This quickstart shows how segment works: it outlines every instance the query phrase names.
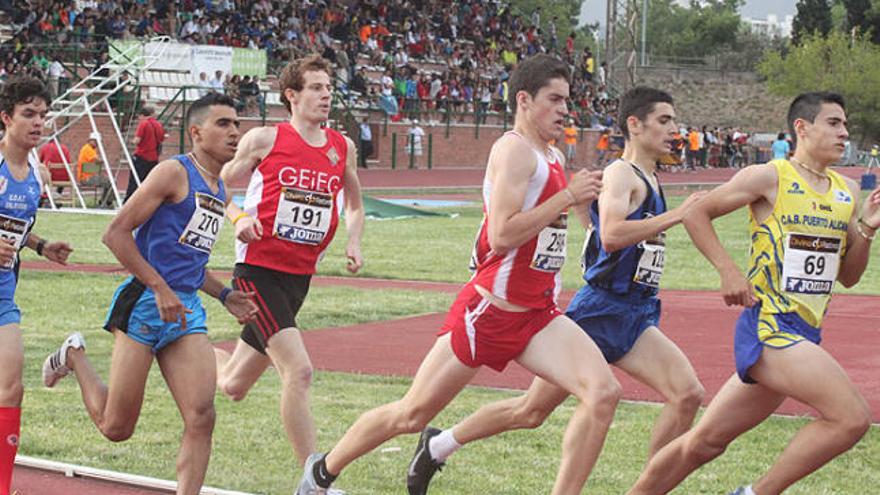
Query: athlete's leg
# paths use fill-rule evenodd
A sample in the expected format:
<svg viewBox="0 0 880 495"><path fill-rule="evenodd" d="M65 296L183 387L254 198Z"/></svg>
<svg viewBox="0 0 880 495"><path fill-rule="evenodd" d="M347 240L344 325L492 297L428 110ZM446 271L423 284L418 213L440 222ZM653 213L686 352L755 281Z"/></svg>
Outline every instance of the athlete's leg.
<svg viewBox="0 0 880 495"><path fill-rule="evenodd" d="M519 363L537 375L574 395L579 402L570 420L563 439L561 464L553 490L554 495L580 493L601 450L621 394L621 388L594 342L587 336L579 326L567 317L561 316L556 318L543 330L534 336L525 350L517 359Z"/></svg>
<svg viewBox="0 0 880 495"><path fill-rule="evenodd" d="M331 474L339 474L344 467L389 439L404 433L415 433L421 431L433 417L447 405L475 375L478 369L469 367L461 363L453 352L450 342L450 333L439 337L419 368L410 388L401 400L381 406L365 413L352 425L326 457L326 467Z"/></svg>
<svg viewBox="0 0 880 495"><path fill-rule="evenodd" d="M568 391L536 376L526 394L516 397L491 403L483 406L474 413L452 428L453 435L457 443L462 445L507 431L526 428L536 428L541 425L550 413L569 396Z"/></svg>
<svg viewBox="0 0 880 495"><path fill-rule="evenodd" d="M664 396L666 401L660 414L655 423L649 446L649 458L665 445L689 429L703 398L704 390L687 358L679 348L656 327L651 326L639 337L631 350L614 364L639 381L646 384Z"/></svg>
<svg viewBox="0 0 880 495"><path fill-rule="evenodd" d="M127 440L133 434L141 409L146 381L153 358L151 348L130 338L123 331L115 330L109 382L109 389L102 381L87 358L85 350L70 348L67 353L68 367L73 370L80 386L83 402L93 422L105 437L114 442Z"/></svg>
<svg viewBox="0 0 880 495"><path fill-rule="evenodd" d="M239 339L232 354L224 350L214 347L217 376L217 388L225 395L236 402L245 398L247 394L271 362L269 357L259 352L244 341Z"/></svg>
<svg viewBox="0 0 880 495"><path fill-rule="evenodd" d="M211 451L211 442L215 419L214 399L216 376L216 367L212 361L213 355L211 344L206 334L197 333L184 336L161 350L157 355L157 360L169 389L177 404L184 423L184 428L177 459L177 495L198 495L203 484Z"/></svg>
<svg viewBox="0 0 880 495"><path fill-rule="evenodd" d="M699 467L722 454L726 448L735 438L759 424L777 409L785 397L759 384L744 384L735 373L724 385L708 406L704 414L694 427L668 444L652 457L633 488L628 493L629 495L666 494Z"/></svg>
<svg viewBox="0 0 880 495"><path fill-rule="evenodd" d="M857 443L870 427L871 412L864 399L840 365L822 348L810 342L803 342L785 349L775 349L765 348L760 359L749 371L752 377L767 388L791 397L816 409L820 416L800 430L767 473L752 486L758 495L775 495L822 466Z"/></svg>
<svg viewBox="0 0 880 495"><path fill-rule="evenodd" d="M313 369L299 329L287 328L272 336L268 342L266 350L282 381L280 408L282 421L289 440L295 451L299 464L304 465L306 458L316 450L316 433L313 418L311 413L309 391L312 379Z"/></svg>
<svg viewBox="0 0 880 495"><path fill-rule="evenodd" d="M0 326L0 364L0 398L0 494L8 494L10 487L14 462L18 446L18 439L20 432L21 404L23 396L22 372L23 368L24 354L22 334L18 323L11 323Z"/></svg>

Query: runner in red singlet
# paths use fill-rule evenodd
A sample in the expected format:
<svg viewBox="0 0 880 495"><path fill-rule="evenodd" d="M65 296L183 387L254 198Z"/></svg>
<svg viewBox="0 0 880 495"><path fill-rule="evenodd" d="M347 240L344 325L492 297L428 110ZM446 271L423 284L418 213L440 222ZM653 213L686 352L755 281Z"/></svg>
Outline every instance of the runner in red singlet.
<svg viewBox="0 0 880 495"><path fill-rule="evenodd" d="M232 282L236 288L253 292L260 311L255 321L246 325L232 355L216 349L219 389L235 401L243 399L270 362L282 377L281 414L286 432L301 465L315 449L315 429L309 406L309 390L312 374L312 365L296 324L296 316L308 292L310 280L326 248L333 238L338 223L337 196L343 191L348 243L346 250L349 272L356 273L362 265L360 245L364 222L364 214L356 168L356 149L352 141L336 131L322 126L329 116L332 88L329 63L317 55L293 61L283 70L280 81L284 105L292 112L290 121L276 126L255 128L243 136L234 159L224 168L223 178L229 185L249 180L243 211L231 203L226 212L236 228L236 263Z"/></svg>
<svg viewBox="0 0 880 495"><path fill-rule="evenodd" d="M485 215L475 247L473 262L476 273L459 294L450 311L435 344L422 363L409 391L401 400L364 413L329 453L309 456L297 495L324 494L344 467L396 435L418 432L466 386L483 364L501 371L513 359L528 369L567 390L579 400L564 438L561 469L578 472L573 482L557 482L553 494L578 494L599 454L620 394L620 387L593 341L555 305L560 283L559 275L565 256L566 213L570 206L584 207L597 196L601 188L601 172L579 171L566 186L563 154L547 144L552 139L561 139L569 94L570 72L566 63L543 53L519 63L509 80L515 115L515 132L503 135L492 148L484 182ZM428 435L423 435L418 448L427 448ZM500 487L487 488L483 491L496 493Z"/></svg>

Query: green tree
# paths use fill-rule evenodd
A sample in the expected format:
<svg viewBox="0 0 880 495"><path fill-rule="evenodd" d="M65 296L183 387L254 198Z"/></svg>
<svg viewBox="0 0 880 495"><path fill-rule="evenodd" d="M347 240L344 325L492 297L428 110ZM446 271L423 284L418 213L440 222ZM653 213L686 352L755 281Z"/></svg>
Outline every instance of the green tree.
<svg viewBox="0 0 880 495"><path fill-rule="evenodd" d="M649 53L661 56L690 57L703 57L716 54L735 43L741 22L738 9L743 4L743 0L717 0L699 1L693 0L684 7L678 0L651 0L648 7L647 46Z"/></svg>
<svg viewBox="0 0 880 495"><path fill-rule="evenodd" d="M827 90L838 92L845 97L847 104L847 114L850 125L850 132L860 137L862 141L880 137L880 88L880 46L873 43L868 35L851 36L841 32L833 32L824 37L818 34L804 35L799 46L793 46L785 56L779 52L769 52L759 66L759 71L767 80L769 90L775 94L791 97L806 91Z"/></svg>
<svg viewBox="0 0 880 495"><path fill-rule="evenodd" d="M840 0L846 12L846 30L855 29L862 33L870 33L871 39L875 44L880 44L880 3L876 0Z"/></svg>
<svg viewBox="0 0 880 495"><path fill-rule="evenodd" d="M831 6L827 0L798 0L796 5L797 13L793 20L792 27L792 40L795 45L799 44L801 39L807 35L818 33L825 37L831 30L832 22Z"/></svg>

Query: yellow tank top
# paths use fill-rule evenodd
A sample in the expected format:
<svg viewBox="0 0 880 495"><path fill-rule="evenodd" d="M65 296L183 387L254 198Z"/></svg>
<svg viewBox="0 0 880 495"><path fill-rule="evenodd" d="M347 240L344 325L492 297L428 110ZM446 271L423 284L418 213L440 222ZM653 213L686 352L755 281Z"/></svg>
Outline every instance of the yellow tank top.
<svg viewBox="0 0 880 495"><path fill-rule="evenodd" d="M827 172L832 184L824 195L816 191L800 176L788 160L781 159L769 162L777 170L778 182L776 199L772 212L764 222L759 224L750 211L750 268L747 275L755 290L755 295L762 302L761 314L795 313L811 326L820 328L837 275L841 258L845 252L847 230L854 206L854 199L843 177L831 170Z"/></svg>

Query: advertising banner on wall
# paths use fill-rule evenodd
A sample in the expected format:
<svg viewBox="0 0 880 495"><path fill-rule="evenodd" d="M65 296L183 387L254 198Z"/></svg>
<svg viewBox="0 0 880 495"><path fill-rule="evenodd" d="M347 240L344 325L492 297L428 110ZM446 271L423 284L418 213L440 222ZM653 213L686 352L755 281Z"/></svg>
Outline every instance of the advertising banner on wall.
<svg viewBox="0 0 880 495"><path fill-rule="evenodd" d="M224 76L232 73L233 61L233 51L232 47L203 45L196 45L192 47L192 71L195 79L197 79L200 72L205 72L209 79L213 78L215 71L222 71Z"/></svg>
<svg viewBox="0 0 880 495"><path fill-rule="evenodd" d="M267 53L262 50L206 45L194 45L178 43L146 43L147 50L163 47L162 56L151 66L149 70L184 72L191 75L190 79L198 79L199 72L205 72L211 77L216 70L222 70L224 74L255 75L265 78L267 71ZM126 63L119 54L127 52L133 45L142 43L135 40L113 40L109 49L110 60L119 63ZM138 53L143 53L144 45Z"/></svg>

